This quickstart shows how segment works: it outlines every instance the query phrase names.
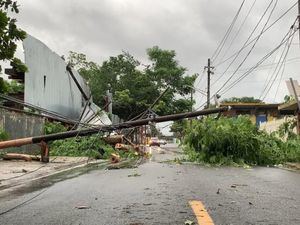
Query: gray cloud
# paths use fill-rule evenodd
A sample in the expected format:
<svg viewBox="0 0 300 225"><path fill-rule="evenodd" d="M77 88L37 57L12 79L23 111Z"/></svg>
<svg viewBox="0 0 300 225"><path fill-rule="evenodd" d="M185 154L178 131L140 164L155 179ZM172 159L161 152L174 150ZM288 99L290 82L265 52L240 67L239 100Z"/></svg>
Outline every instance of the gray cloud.
<svg viewBox="0 0 300 225"><path fill-rule="evenodd" d="M234 16L239 6L241 1L231 0L114 0L87 0L83 1L75 0L53 0L49 1L43 0L24 0L19 2L21 7L18 17L19 25L29 33L38 38L59 54L67 55L69 50L85 53L91 60L100 62L124 50L128 51L142 61L147 61L145 49L156 45L168 49L174 49L181 64L189 69L189 73L201 73L208 57L210 57L218 45ZM272 29L262 37L257 46L245 64L244 68L250 67L275 46L282 38L297 15L296 8ZM248 95L259 96L268 73L265 69L252 74L224 97ZM227 56L239 49L257 22L263 11L270 1L266 0L258 0L250 16ZM275 20L282 12L293 4L294 0L279 1L271 21ZM233 30L234 35L250 7L254 0L246 0L236 25ZM294 75L297 79L297 64L289 64L286 68L286 77ZM286 92L285 85L282 81L279 93L276 100L282 99ZM288 58L300 56L298 46L292 46L291 53ZM217 68L213 80L227 67L225 65ZM197 88L205 89L205 77ZM271 92L267 100L274 101L274 96ZM220 81L219 85L226 80L230 73ZM231 71L239 64L235 63L230 70ZM200 96L196 94L199 106ZM294 42L299 42L296 36ZM217 90L217 84L212 90ZM275 87L271 90L275 92Z"/></svg>

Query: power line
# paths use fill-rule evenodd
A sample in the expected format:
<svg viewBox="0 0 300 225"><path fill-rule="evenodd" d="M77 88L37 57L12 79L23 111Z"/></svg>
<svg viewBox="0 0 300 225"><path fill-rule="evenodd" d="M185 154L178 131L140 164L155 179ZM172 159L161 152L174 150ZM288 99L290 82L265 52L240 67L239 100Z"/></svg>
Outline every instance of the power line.
<svg viewBox="0 0 300 225"><path fill-rule="evenodd" d="M299 3L297 2L296 2L289 8L280 16L264 30L263 33L264 33L274 26L278 21L279 21L288 13ZM219 63L214 66L217 67L226 62L237 55L238 54L240 50L239 50L232 55L226 59ZM242 48L243 49L244 49L249 46L249 45L255 41L258 36L256 36L256 37L250 40L247 44L247 45Z"/></svg>
<svg viewBox="0 0 300 225"><path fill-rule="evenodd" d="M254 0L250 8L247 13L246 17L245 18L238 29L237 33L236 34L231 41L228 48L225 51L221 59L219 60L222 61L229 51L232 46L234 42L238 36L240 32L244 26L249 16L252 11L257 0Z"/></svg>
<svg viewBox="0 0 300 225"><path fill-rule="evenodd" d="M277 4L278 0L276 0L276 1L260 33L254 42L254 43L242 61L238 66L231 76L229 77L225 83L221 86L217 92L223 88L232 78L242 66L249 56L255 47L257 43L262 35L264 30L268 23L274 11ZM236 60L242 51L245 46L251 38L252 36L255 32L259 25L262 21L272 4L274 0L271 0L266 9L262 15L254 28L248 37L246 41L243 45L243 46L238 53L227 67L225 71L222 74L214 83L214 84L225 75L225 74L228 70L233 64Z"/></svg>
<svg viewBox="0 0 300 225"><path fill-rule="evenodd" d="M279 73L283 67L285 60L289 52L292 40L293 40L294 35L290 38L290 42L287 43L287 49L285 55L283 57L283 61L282 61L280 66L274 78L269 86L269 87L264 96L263 99L264 100L267 96L275 82L276 78L278 77ZM274 73L275 75L276 70L275 68Z"/></svg>
<svg viewBox="0 0 300 225"><path fill-rule="evenodd" d="M279 44L271 51L263 57L250 69L234 81L228 86L227 86L225 90L223 90L220 94L222 95L229 91L231 89L240 82L246 77L254 71L252 70L254 70L272 55L283 45L288 41L289 41L290 37L294 35L296 31L297 30L293 31L291 35L289 35L290 31L290 29L294 27L296 20L295 21L292 26ZM203 107L206 103L201 104L196 110L198 110ZM211 97L211 100L216 93L217 95L217 92Z"/></svg>
<svg viewBox="0 0 300 225"><path fill-rule="evenodd" d="M0 213L0 217L1 216L14 210L17 208L18 208L30 202L44 193L49 189L47 188L43 190L34 196L25 201L24 201L21 203L5 211Z"/></svg>
<svg viewBox="0 0 300 225"><path fill-rule="evenodd" d="M259 66L254 70L257 71L264 70L272 68L278 64L278 62L275 63L275 58L273 62L274 63L264 64ZM300 57L294 57L286 60L286 64L299 63ZM237 73L241 73L249 70L251 68L244 68L240 70L239 69ZM231 71L227 71L227 73L231 73L235 71L233 70L229 70ZM218 75L218 73L213 73L216 75Z"/></svg>
<svg viewBox="0 0 300 225"><path fill-rule="evenodd" d="M245 0L243 0L236 14L231 23L224 36L219 44L217 48L213 54L211 58L212 59L212 63L216 60L223 48L230 34L230 32L231 32L238 17L245 2Z"/></svg>
<svg viewBox="0 0 300 225"><path fill-rule="evenodd" d="M271 73L269 74L263 87L264 87L260 95L259 99L262 99L262 97L266 91L271 82L274 77L276 73L278 68L279 68L280 71L281 67L282 66L279 66L281 63L284 57L286 49L287 48L289 43L287 41L286 43L283 50L282 51L280 55L279 61L278 61L274 70L272 74Z"/></svg>
<svg viewBox="0 0 300 225"><path fill-rule="evenodd" d="M238 83L250 74L251 74L256 67L261 64L273 54L283 45L289 40L289 38L297 31L295 31L289 36L288 37L289 32L286 34L284 38L278 46L277 46L270 52L266 55L255 65L248 71L241 76L229 85L221 94L221 95L227 92L228 91Z"/></svg>

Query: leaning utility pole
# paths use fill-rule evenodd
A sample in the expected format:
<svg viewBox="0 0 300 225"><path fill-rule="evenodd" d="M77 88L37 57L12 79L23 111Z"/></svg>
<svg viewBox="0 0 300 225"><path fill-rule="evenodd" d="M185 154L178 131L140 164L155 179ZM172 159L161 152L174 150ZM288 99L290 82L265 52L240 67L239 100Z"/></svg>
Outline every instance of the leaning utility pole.
<svg viewBox="0 0 300 225"><path fill-rule="evenodd" d="M207 69L207 108L209 108L210 104L210 75L214 73L210 70L214 68L214 67L211 66L211 61L209 57L208 61L208 65L204 67L206 68L204 69Z"/></svg>
<svg viewBox="0 0 300 225"><path fill-rule="evenodd" d="M95 127L79 130L73 130L65 132L58 133L38 136L11 140L5 141L0 141L0 150L11 147L17 147L29 144L35 144L40 143L44 145L50 141L64 139L74 137L82 136L86 136L99 133L100 131L107 132L111 132L115 130L138 127L152 123L159 123L169 121L173 121L182 120L188 118L212 114L224 112L230 109L227 107L220 107L222 108L210 109L206 109L204 110L185 113L173 114L169 115L137 120L131 121L126 122L113 125L106 125Z"/></svg>

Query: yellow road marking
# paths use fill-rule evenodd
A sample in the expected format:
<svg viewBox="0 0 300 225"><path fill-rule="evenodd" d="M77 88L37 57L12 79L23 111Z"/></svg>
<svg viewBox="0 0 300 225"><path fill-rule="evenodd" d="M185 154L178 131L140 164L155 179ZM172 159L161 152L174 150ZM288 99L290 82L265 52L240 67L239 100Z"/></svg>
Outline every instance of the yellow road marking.
<svg viewBox="0 0 300 225"><path fill-rule="evenodd" d="M189 201L189 203L197 219L199 225L214 225L212 218L210 216L201 201Z"/></svg>

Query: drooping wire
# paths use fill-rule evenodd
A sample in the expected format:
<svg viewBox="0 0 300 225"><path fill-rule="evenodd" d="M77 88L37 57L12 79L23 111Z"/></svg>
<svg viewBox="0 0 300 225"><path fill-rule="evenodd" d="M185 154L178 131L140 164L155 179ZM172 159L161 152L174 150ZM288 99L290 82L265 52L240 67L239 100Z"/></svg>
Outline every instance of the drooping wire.
<svg viewBox="0 0 300 225"><path fill-rule="evenodd" d="M49 189L47 188L43 190L34 196L25 201L24 201L21 203L7 210L0 213L0 217L1 216L10 212L30 202L38 197L44 193Z"/></svg>
<svg viewBox="0 0 300 225"><path fill-rule="evenodd" d="M286 34L284 38L278 46L277 46L270 52L266 55L248 71L243 74L243 75L238 78L228 86L227 86L225 90L223 90L220 94L222 95L227 92L232 88L238 83L250 74L252 73L255 68L261 64L278 50L281 46L285 44L289 39L296 31L294 31L291 35L287 35L289 34L289 32Z"/></svg>
<svg viewBox="0 0 300 225"><path fill-rule="evenodd" d="M287 44L287 49L283 57L283 59L276 74L274 78L270 84L268 89L266 91L264 96L262 100L264 100L266 98L275 82L281 70L283 69L284 63L286 59L290 49L292 41L293 41L293 38L295 33L290 37L290 41ZM276 71L275 69L274 73L274 75Z"/></svg>
<svg viewBox="0 0 300 225"><path fill-rule="evenodd" d="M264 94L271 83L279 67L279 70L282 68L278 65L281 65L281 63L284 57L286 49L287 49L289 43L287 41L286 44L285 44L283 49L281 53L278 61L274 70L273 69L273 73L268 74L268 76L263 86L263 89L259 97L259 99L263 99L261 98L265 95ZM292 31L293 30L290 30L290 34Z"/></svg>

